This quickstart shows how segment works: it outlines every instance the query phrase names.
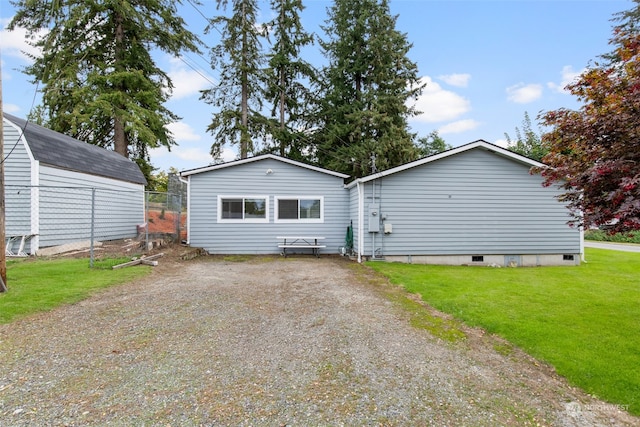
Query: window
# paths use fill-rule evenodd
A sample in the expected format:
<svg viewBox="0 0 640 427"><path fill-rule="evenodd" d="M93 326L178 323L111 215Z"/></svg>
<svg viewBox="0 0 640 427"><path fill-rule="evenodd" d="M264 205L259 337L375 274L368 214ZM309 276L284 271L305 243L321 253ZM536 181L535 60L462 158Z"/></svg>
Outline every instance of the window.
<svg viewBox="0 0 640 427"><path fill-rule="evenodd" d="M475 255L473 256L472 257L472 262L482 262L484 261L484 257L482 256Z"/></svg>
<svg viewBox="0 0 640 427"><path fill-rule="evenodd" d="M323 197L283 197L281 198L276 198L276 222L323 222Z"/></svg>
<svg viewBox="0 0 640 427"><path fill-rule="evenodd" d="M268 197L262 196L218 196L218 221L233 222L268 222Z"/></svg>

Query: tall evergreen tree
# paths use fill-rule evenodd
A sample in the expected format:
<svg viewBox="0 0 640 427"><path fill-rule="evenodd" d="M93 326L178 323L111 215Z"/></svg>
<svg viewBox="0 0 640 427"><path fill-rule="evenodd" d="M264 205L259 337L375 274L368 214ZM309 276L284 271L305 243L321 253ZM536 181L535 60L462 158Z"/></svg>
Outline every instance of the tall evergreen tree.
<svg viewBox="0 0 640 427"><path fill-rule="evenodd" d="M429 156L443 152L452 148L439 134L437 130L433 130L427 137L423 137L418 139L418 147L419 153L421 157L425 157Z"/></svg>
<svg viewBox="0 0 640 427"><path fill-rule="evenodd" d="M272 0L271 5L276 16L269 27L273 38L271 51L268 55L269 61L267 71L267 98L273 103L271 127L270 131L274 144L280 155L300 159L304 157L306 142L304 133L309 124L310 116L310 106L312 102L310 87L316 80L316 70L300 56L301 49L313 44L313 36L305 32L300 21L300 14L304 9L301 0Z"/></svg>
<svg viewBox="0 0 640 427"><path fill-rule="evenodd" d="M215 27L221 32L221 42L211 49L212 68L220 70L219 84L202 92L202 99L209 104L219 108L207 129L217 138L211 148L211 156L219 160L224 144L239 145L241 158L246 158L248 154L256 151L253 142L264 136L267 124L262 111L264 95L264 71L261 67L264 63L261 40L265 30L260 28L256 19L258 9L256 0L232 0L231 16L219 16L212 19L210 24L206 29L207 33ZM228 0L217 0L218 9L226 9Z"/></svg>
<svg viewBox="0 0 640 427"><path fill-rule="evenodd" d="M168 98L173 85L167 74L155 64L149 51L156 49L175 55L185 51L198 51L199 39L187 30L184 20L176 15L176 1L170 0L18 0L14 2L17 11L8 28L25 27L31 44L39 48L43 54L32 57L34 63L26 68L26 73L42 84L44 110L39 113L47 118L47 126L55 130L103 147L110 147L124 156L136 159L145 171L150 171L148 149L160 146L170 148L176 143L166 126L179 118L162 105Z"/></svg>
<svg viewBox="0 0 640 427"><path fill-rule="evenodd" d="M522 127L522 129L515 127L516 139L512 140L509 134L505 133L505 137L508 145L508 149L537 161L542 161L543 158L549 151L547 147L542 141L540 134L536 133L533 129L531 120L527 112L525 112Z"/></svg>
<svg viewBox="0 0 640 427"><path fill-rule="evenodd" d="M329 62L323 73L324 86L319 99L321 127L317 134L317 159L322 166L358 177L370 173L374 166L370 159L375 158L375 168L382 170L413 160L419 155L414 141L417 136L409 132L407 120L417 112L406 103L421 93L423 87L417 75L417 66L407 56L411 46L404 34L395 29L397 17L391 16L387 0L337 0L330 9L327 25L323 28L328 38L320 43Z"/></svg>

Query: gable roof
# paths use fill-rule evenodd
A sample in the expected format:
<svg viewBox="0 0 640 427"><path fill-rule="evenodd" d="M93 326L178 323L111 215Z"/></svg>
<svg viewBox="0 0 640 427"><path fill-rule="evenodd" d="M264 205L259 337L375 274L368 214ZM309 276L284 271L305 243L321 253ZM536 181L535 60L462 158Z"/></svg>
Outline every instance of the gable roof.
<svg viewBox="0 0 640 427"><path fill-rule="evenodd" d="M544 164L509 150L482 140L478 140L473 142L411 162L371 175L357 179L348 184L346 188L350 188L359 183L363 183L387 176L409 169L433 162L434 161L449 157L468 151L476 149L481 149L512 160L531 167L544 167Z"/></svg>
<svg viewBox="0 0 640 427"><path fill-rule="evenodd" d="M111 150L106 149L81 141L60 133L26 121L10 114L4 113L5 118L21 130L35 160L47 165L69 170L145 185L147 181L136 163Z"/></svg>
<svg viewBox="0 0 640 427"><path fill-rule="evenodd" d="M272 154L265 154L257 156L223 163L199 168L182 171L180 173L182 177L226 168L259 161L270 159L293 165L299 167L323 173L345 179L349 177L348 175L314 166Z"/></svg>

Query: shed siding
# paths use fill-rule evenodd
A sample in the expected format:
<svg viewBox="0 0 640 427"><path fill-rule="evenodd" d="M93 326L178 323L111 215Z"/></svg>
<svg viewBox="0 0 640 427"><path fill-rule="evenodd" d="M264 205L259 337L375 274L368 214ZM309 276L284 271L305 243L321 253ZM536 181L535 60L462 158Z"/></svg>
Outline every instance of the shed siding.
<svg viewBox="0 0 640 427"><path fill-rule="evenodd" d="M37 232L37 227L32 221L31 196L31 174L32 160L21 136L21 130L5 119L3 128L4 140L5 176L5 233L7 237L29 235ZM31 242L29 240L24 250L29 251ZM17 243L12 249L17 250Z"/></svg>
<svg viewBox="0 0 640 427"><path fill-rule="evenodd" d="M380 217L385 216L385 223L392 224L392 233L384 235L382 224L379 233L368 233L368 204L372 202L372 182L367 182L365 196L364 253L369 256L375 249L381 255L519 254L580 254L580 233L566 224L569 219L568 210L554 197L561 193L557 189L543 186L541 176L528 174L530 167L482 149L474 149L385 177L376 181L376 203L380 204ZM351 194L357 193L357 187L352 187Z"/></svg>
<svg viewBox="0 0 640 427"><path fill-rule="evenodd" d="M91 229L92 188L96 188L95 199L94 238L98 240L112 240L137 236L136 226L144 222L144 187L140 185L92 175L45 166L41 166L39 195L40 211L40 248L91 239Z"/></svg>
<svg viewBox="0 0 640 427"><path fill-rule="evenodd" d="M358 253L360 231L359 230L359 217L358 213L359 199L358 187L354 186L350 192L349 190L349 205L348 205L350 216L350 221L352 221L353 227L353 248L354 252Z"/></svg>
<svg viewBox="0 0 640 427"><path fill-rule="evenodd" d="M344 242L349 216L346 207L348 203L348 194L344 189L343 179L273 159L266 159L197 174L189 175L189 242L191 246L201 247L213 254L272 254L282 251L277 246L276 236L322 236L326 238L323 242L327 247L320 253L337 253ZM237 196L264 196L268 198L268 223L218 223L218 195ZM278 223L274 221L275 199L284 196L318 196L324 199L324 223ZM267 170L273 171L267 175Z"/></svg>

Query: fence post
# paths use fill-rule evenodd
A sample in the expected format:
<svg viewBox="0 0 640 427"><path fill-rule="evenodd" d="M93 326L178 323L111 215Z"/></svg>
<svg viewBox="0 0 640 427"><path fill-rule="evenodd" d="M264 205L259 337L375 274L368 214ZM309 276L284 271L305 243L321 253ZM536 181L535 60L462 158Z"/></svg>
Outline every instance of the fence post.
<svg viewBox="0 0 640 427"><path fill-rule="evenodd" d="M91 216L90 239L90 268L93 268L94 264L94 239L95 217L95 196L96 188L92 188L91 207Z"/></svg>
<svg viewBox="0 0 640 427"><path fill-rule="evenodd" d="M150 192L146 191L145 192L145 214L146 218L145 225L145 252L149 250L149 219L150 221L149 214L149 196Z"/></svg>

